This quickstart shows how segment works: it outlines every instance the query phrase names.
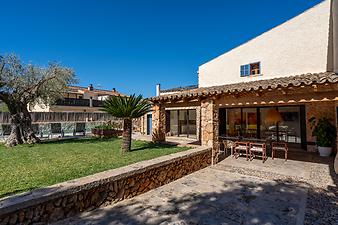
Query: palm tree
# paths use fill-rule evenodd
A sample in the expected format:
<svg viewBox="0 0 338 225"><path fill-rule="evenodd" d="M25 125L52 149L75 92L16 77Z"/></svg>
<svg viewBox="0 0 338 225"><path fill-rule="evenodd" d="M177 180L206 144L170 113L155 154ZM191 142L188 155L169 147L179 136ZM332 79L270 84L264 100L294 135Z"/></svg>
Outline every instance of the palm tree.
<svg viewBox="0 0 338 225"><path fill-rule="evenodd" d="M132 123L132 118L138 118L148 113L151 109L151 103L146 100L142 98L142 95L135 97L135 94L129 96L112 96L107 99L103 102L103 108L102 110L110 114L115 117L119 118L123 118L123 139L121 149L122 153L130 151L131 147Z"/></svg>

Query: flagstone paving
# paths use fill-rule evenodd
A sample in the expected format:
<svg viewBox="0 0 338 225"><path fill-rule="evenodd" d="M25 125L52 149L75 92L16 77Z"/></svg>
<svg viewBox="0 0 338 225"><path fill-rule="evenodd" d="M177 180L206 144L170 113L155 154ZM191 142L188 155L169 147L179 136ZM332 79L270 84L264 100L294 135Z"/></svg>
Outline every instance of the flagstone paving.
<svg viewBox="0 0 338 225"><path fill-rule="evenodd" d="M259 160L246 163L245 159L240 158L236 160L232 158L228 158L215 166L212 166L196 172L162 187L155 189L137 197L123 201L111 206L84 213L78 216L61 221L57 224L87 225L92 224L178 224L243 224L290 225L313 224L338 224L338 206L337 175L332 174L332 164L330 160L316 161L311 160L303 162L291 160L286 162L280 159L268 161L264 165Z"/></svg>

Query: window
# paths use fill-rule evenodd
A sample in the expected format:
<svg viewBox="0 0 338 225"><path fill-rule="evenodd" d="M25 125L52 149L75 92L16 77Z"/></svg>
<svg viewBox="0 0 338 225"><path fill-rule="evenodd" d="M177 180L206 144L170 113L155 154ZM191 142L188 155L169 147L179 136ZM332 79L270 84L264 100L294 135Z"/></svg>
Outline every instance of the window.
<svg viewBox="0 0 338 225"><path fill-rule="evenodd" d="M252 75L257 75L261 74L260 67L260 62L256 62L258 63L254 63L243 65L241 65L240 69L240 73L241 77L246 77Z"/></svg>
<svg viewBox="0 0 338 225"><path fill-rule="evenodd" d="M281 106L277 107L261 107L239 108L219 108L219 130L221 136L249 138L276 141L282 141L295 144L294 148L306 141L305 133L306 127L303 127L307 124L303 122L305 118L305 112L302 106ZM272 110L280 115L282 121L278 122L273 122L271 119L271 112Z"/></svg>
<svg viewBox="0 0 338 225"><path fill-rule="evenodd" d="M250 65L249 64L247 65L242 65L241 68L241 77L249 76L250 74Z"/></svg>
<svg viewBox="0 0 338 225"><path fill-rule="evenodd" d="M254 64L250 64L250 75L259 75L260 73L260 63L252 63Z"/></svg>

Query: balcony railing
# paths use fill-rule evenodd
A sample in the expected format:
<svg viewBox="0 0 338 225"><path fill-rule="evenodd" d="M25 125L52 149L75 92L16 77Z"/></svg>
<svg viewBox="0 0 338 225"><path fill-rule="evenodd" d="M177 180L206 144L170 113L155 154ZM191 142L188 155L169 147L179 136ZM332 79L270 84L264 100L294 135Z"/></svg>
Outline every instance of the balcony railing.
<svg viewBox="0 0 338 225"><path fill-rule="evenodd" d="M60 99L56 101L56 105L61 106L75 106L90 107L90 99L85 99L67 98L63 98L65 99ZM92 107L102 107L103 105L103 101L99 100L96 100L92 99Z"/></svg>
<svg viewBox="0 0 338 225"><path fill-rule="evenodd" d="M102 107L103 105L103 101L99 100L92 100L92 106L95 107Z"/></svg>
<svg viewBox="0 0 338 225"><path fill-rule="evenodd" d="M60 99L56 101L56 105L61 106L78 106L89 107L90 105L90 100L88 99L84 99L68 98L63 98L65 99Z"/></svg>

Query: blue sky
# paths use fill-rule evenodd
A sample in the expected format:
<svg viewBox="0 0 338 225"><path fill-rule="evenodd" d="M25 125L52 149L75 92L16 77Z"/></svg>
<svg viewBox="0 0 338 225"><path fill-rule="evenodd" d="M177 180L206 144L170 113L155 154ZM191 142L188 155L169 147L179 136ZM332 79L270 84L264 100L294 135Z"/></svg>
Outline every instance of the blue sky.
<svg viewBox="0 0 338 225"><path fill-rule="evenodd" d="M1 7L0 12L1 29L0 36L0 54L15 53L25 62L30 62L43 66L52 61L56 61L74 70L79 80L79 85L85 85L92 83L105 89L115 88L125 94L139 93L147 97L154 95L156 83L161 83L162 88L169 88L188 85L197 84L197 74L198 66L236 46L285 21L320 2L320 0L213 0L75 0L34 0L10 1L0 0Z"/></svg>

